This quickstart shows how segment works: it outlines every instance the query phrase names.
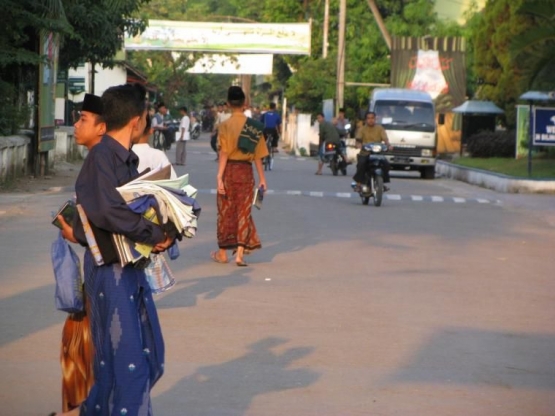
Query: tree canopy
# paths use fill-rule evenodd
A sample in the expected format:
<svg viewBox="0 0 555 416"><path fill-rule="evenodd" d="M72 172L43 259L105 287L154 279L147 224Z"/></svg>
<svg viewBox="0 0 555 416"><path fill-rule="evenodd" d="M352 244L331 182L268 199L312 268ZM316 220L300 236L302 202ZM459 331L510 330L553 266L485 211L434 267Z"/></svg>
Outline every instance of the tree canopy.
<svg viewBox="0 0 555 416"><path fill-rule="evenodd" d="M151 18L192 21L212 21L216 20L269 22L289 22L312 21L311 56L274 55L274 74L254 94L254 101L260 103L268 101L268 92L285 91L290 103L305 111L315 112L321 110L322 99L335 97L336 68L339 16L339 0L330 0L330 11L328 45L328 59L322 57L324 9L324 0L187 0L152 0L143 10ZM390 71L389 51L376 24L367 2L358 0L347 0L346 48L346 69L345 80L353 82L389 83ZM462 34L457 25L445 23L438 20L433 10L433 3L427 0L380 0L379 7L390 33L400 36L441 35ZM370 91L368 87L350 87L345 90L346 107L353 109L366 105ZM141 53L132 53L134 62L159 81L162 69L147 68L140 62ZM180 75L183 83L193 86L204 76L194 75ZM168 92L169 78L164 83L157 84ZM220 96L225 92L213 92ZM169 67L171 63L167 58L166 62Z"/></svg>

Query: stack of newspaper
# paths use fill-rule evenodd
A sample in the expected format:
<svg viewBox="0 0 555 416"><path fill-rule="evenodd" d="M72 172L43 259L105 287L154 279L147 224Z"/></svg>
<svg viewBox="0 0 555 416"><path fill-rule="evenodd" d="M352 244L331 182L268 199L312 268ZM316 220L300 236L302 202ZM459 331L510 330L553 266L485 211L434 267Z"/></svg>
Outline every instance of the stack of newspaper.
<svg viewBox="0 0 555 416"><path fill-rule="evenodd" d="M152 206L142 213L144 217L155 223L164 223L171 221L183 236L191 238L195 235L197 227L197 214L200 209L194 199L198 191L188 183L188 174L175 179L156 179L161 174L160 169L150 172L122 186L117 189L127 203L131 205L139 198L147 196L155 198L158 206L158 213ZM149 257L153 247L146 244L133 242L128 238L120 234L114 234L113 239L122 267L130 263L136 263ZM162 171L162 177L166 175Z"/></svg>

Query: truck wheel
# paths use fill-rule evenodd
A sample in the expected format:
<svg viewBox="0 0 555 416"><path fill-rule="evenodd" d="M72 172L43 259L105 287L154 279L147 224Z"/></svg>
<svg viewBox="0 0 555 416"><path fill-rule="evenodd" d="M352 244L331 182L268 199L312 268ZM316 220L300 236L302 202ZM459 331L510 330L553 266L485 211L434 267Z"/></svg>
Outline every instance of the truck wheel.
<svg viewBox="0 0 555 416"><path fill-rule="evenodd" d="M421 178L424 179L428 180L436 178L435 177L435 167L433 166L429 167L426 167L421 169Z"/></svg>

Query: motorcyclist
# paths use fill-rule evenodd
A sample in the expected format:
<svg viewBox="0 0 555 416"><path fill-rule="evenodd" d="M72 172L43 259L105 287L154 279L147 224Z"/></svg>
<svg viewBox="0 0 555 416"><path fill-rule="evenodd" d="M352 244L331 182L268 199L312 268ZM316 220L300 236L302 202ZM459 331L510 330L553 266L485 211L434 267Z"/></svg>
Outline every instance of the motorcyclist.
<svg viewBox="0 0 555 416"><path fill-rule="evenodd" d="M339 133L336 128L332 123L325 120L323 113L318 113L316 118L319 124L319 135L318 156L319 154L318 168L315 174L318 175L322 175L322 169L325 162L324 155L324 149L326 143L336 143L339 147L340 141Z"/></svg>
<svg viewBox="0 0 555 416"><path fill-rule="evenodd" d="M261 116L261 121L264 125L263 131L265 138L272 137L272 142L271 146L274 153L278 153L279 130L281 126L282 121L280 116L276 109L276 104L272 102L269 106L271 108Z"/></svg>
<svg viewBox="0 0 555 416"><path fill-rule="evenodd" d="M175 141L175 135L176 129L168 125L171 120L168 110L166 106L162 101L158 105L157 112L152 119L152 130L161 132L165 139L165 150L169 150L171 148L171 144Z"/></svg>
<svg viewBox="0 0 555 416"><path fill-rule="evenodd" d="M338 131L341 138L343 139L347 138L349 133L346 128L347 124L349 124L349 120L345 117L345 112L344 108L340 108L338 111L338 115L336 118L336 123L335 125Z"/></svg>
<svg viewBox="0 0 555 416"><path fill-rule="evenodd" d="M362 146L367 143L378 143L382 142L386 144L389 151L393 148L390 144L385 129L380 125L376 123L376 115L373 111L366 112L366 123L357 132L356 138L357 146L361 146L361 150L357 156L357 170L353 178L356 183L355 191L360 191L362 183L365 179L366 164L368 159L368 152L363 149ZM390 170L390 166L388 161L384 159L382 168L383 172L383 177L384 183L390 183L390 178L389 172ZM388 191L390 187L384 186L384 191Z"/></svg>

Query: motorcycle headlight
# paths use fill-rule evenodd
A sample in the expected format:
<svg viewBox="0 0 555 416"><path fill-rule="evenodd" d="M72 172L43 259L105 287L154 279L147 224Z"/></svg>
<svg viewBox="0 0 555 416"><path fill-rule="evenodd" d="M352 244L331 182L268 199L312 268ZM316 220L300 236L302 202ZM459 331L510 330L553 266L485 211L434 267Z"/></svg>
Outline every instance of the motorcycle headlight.
<svg viewBox="0 0 555 416"><path fill-rule="evenodd" d="M371 151L374 153L380 153L382 150L382 146L378 144L374 145L372 145Z"/></svg>
<svg viewBox="0 0 555 416"><path fill-rule="evenodd" d="M421 154L422 157L432 157L433 155L433 151L430 149L422 149Z"/></svg>

